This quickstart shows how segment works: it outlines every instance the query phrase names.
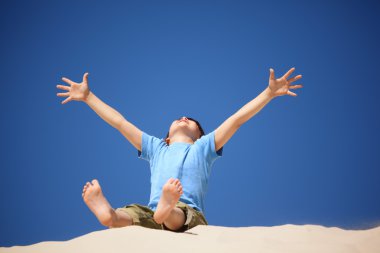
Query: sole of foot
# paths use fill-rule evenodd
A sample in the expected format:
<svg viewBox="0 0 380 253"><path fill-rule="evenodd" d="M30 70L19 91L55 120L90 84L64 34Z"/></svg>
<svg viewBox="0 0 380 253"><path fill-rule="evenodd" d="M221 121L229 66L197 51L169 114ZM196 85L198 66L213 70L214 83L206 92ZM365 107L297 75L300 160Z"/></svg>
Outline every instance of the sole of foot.
<svg viewBox="0 0 380 253"><path fill-rule="evenodd" d="M113 209L103 194L98 180L95 179L90 182L86 183L83 189L82 196L85 203L94 214L102 225L106 226L111 226L112 220L112 213Z"/></svg>
<svg viewBox="0 0 380 253"><path fill-rule="evenodd" d="M170 178L165 184L163 187L161 197L157 206L157 208L154 214L154 219L158 224L162 224L168 217L178 201L180 197L183 193L182 186L179 180L177 179Z"/></svg>

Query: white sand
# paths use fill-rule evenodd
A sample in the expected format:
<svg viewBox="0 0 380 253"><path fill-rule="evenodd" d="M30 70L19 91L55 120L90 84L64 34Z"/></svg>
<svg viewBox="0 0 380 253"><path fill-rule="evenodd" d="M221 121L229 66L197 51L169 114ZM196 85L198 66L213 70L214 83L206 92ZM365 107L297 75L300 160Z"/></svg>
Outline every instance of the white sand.
<svg viewBox="0 0 380 253"><path fill-rule="evenodd" d="M380 227L368 230L345 230L337 228L329 228L313 225L285 225L272 227L241 227L237 228L212 226L198 226L184 233L177 233L166 231L149 229L137 226L106 230L94 232L68 241L60 242L44 242L28 246L17 246L8 248L0 247L0 253L52 253L71 252L75 253L122 252L140 252L144 253L161 252L177 252L184 253L189 252L193 253L204 252L258 252L262 253L271 252L278 252L327 253L331 252L354 253L380 253Z"/></svg>

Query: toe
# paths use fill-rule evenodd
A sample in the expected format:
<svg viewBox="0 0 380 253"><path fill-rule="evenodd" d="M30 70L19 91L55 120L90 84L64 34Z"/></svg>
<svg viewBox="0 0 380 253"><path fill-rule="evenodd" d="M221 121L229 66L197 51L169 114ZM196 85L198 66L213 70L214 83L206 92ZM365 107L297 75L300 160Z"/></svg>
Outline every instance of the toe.
<svg viewBox="0 0 380 253"><path fill-rule="evenodd" d="M97 179L93 179L95 180L92 180L91 184L92 182L92 185L97 186L99 185L99 183Z"/></svg>
<svg viewBox="0 0 380 253"><path fill-rule="evenodd" d="M166 182L172 184L175 180L176 179L171 178Z"/></svg>
<svg viewBox="0 0 380 253"><path fill-rule="evenodd" d="M85 186L83 189L82 194L82 196L83 198L86 192L88 187Z"/></svg>

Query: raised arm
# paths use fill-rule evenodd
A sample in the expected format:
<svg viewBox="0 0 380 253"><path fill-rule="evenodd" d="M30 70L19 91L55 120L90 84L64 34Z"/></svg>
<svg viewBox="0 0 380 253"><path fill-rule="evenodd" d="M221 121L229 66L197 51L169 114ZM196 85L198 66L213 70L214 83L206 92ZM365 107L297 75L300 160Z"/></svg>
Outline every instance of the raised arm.
<svg viewBox="0 0 380 253"><path fill-rule="evenodd" d="M83 101L92 109L104 120L113 127L117 129L136 149L141 150L142 131L135 126L131 123L126 120L121 114L111 107L102 101L97 97L89 90L88 83L88 73L85 73L83 77L82 83L77 83L70 80L66 78L61 79L71 86L57 85L57 88L68 91L64 93L57 93L57 96L62 97L68 97L61 103L64 104L72 100Z"/></svg>
<svg viewBox="0 0 380 253"><path fill-rule="evenodd" d="M245 105L239 110L222 123L215 131L215 149L218 150L225 145L228 141L242 125L246 122L256 114L267 104L274 98L278 96L286 95L297 96L296 94L290 91L290 89L295 89L302 88L302 85L289 85L298 80L302 77L301 75L288 79L290 75L294 72L295 68L291 68L285 75L278 79L275 78L274 71L272 68L270 71L269 84L267 88L254 99Z"/></svg>

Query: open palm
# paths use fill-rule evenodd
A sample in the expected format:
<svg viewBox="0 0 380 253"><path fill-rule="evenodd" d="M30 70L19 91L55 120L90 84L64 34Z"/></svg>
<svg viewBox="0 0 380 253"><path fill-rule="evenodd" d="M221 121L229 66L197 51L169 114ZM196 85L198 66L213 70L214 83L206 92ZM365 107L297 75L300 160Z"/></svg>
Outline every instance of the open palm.
<svg viewBox="0 0 380 253"><path fill-rule="evenodd" d="M71 101L72 100L81 101L85 101L89 93L88 80L88 73L84 73L83 79L82 83L77 83L72 81L67 78L63 77L62 80L71 86L59 85L57 85L57 88L63 90L67 91L68 92L61 93L57 93L57 96L62 97L67 97L63 102L62 100L62 104L64 104Z"/></svg>
<svg viewBox="0 0 380 253"><path fill-rule="evenodd" d="M291 68L287 73L280 78L278 79L275 78L274 71L273 69L270 69L269 86L269 88L274 96L279 96L286 95L296 96L298 95L293 92L289 90L291 89L296 89L304 87L301 85L289 85L292 83L302 78L302 75L298 75L292 78L288 79L290 75L294 72L295 68Z"/></svg>

